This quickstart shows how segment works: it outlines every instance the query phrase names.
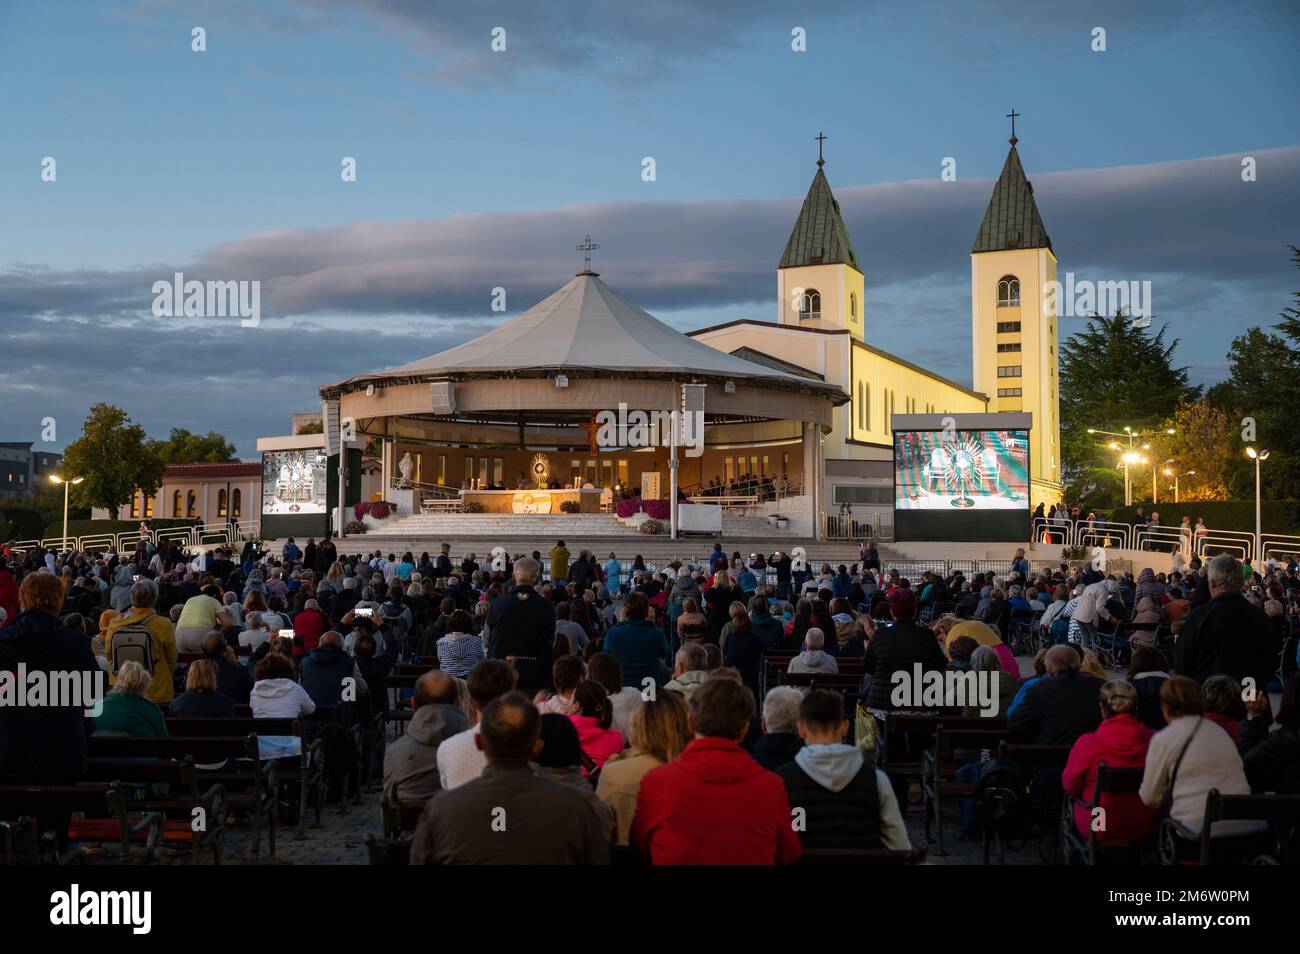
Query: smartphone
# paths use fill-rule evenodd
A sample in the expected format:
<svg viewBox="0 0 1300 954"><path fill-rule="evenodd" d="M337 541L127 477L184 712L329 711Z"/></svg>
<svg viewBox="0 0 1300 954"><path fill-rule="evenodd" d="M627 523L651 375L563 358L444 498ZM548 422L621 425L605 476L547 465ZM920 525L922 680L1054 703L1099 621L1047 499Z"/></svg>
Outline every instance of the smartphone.
<svg viewBox="0 0 1300 954"><path fill-rule="evenodd" d="M295 633L293 629L289 628L283 628L279 630L278 636L279 638L293 640L295 637Z"/></svg>
<svg viewBox="0 0 1300 954"><path fill-rule="evenodd" d="M139 574L133 574L132 579L137 582L141 579L141 575Z"/></svg>
<svg viewBox="0 0 1300 954"><path fill-rule="evenodd" d="M366 607L364 608L358 608L353 611L355 616L373 617L373 608Z"/></svg>

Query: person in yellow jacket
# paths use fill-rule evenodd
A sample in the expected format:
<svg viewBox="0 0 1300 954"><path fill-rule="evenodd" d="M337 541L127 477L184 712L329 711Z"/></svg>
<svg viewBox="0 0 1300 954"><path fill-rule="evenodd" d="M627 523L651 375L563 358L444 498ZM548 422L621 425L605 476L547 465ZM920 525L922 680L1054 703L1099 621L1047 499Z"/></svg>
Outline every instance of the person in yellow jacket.
<svg viewBox="0 0 1300 954"><path fill-rule="evenodd" d="M152 676L144 692L144 697L155 703L168 704L174 697L173 675L177 662L177 645L173 625L168 617L157 613L158 588L154 580L140 579L131 586L131 606L108 623L104 639L105 653L108 663L110 685L114 684L117 667L115 663L114 644L116 635L126 627L147 629L150 635L150 652L152 659Z"/></svg>
<svg viewBox="0 0 1300 954"><path fill-rule="evenodd" d="M557 585L562 585L567 581L569 570L570 552L566 547L563 540L558 540L556 546L551 549L549 553L551 561L551 579Z"/></svg>

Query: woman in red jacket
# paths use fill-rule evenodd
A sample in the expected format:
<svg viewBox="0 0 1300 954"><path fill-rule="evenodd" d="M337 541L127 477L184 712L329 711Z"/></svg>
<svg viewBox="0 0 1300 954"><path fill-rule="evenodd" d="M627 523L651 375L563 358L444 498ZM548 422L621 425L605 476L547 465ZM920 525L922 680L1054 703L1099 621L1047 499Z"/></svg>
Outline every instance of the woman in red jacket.
<svg viewBox="0 0 1300 954"><path fill-rule="evenodd" d="M1135 688L1126 680L1116 679L1105 683L1100 691L1100 707L1103 721L1095 732L1082 734L1075 742L1062 775L1062 784L1066 793L1076 799L1090 800L1095 790L1098 764L1104 761L1109 768L1144 768L1148 748L1153 732L1137 720L1138 695ZM1105 813L1103 826L1098 832L1098 840L1116 839L1142 841L1152 836L1159 820L1158 814L1144 804L1137 792L1115 795L1103 794L1100 804ZM1075 823L1079 833L1086 837L1093 822L1088 811L1080 805L1075 805Z"/></svg>
<svg viewBox="0 0 1300 954"><path fill-rule="evenodd" d="M578 684L573 693L573 712L569 716L577 729L582 750L599 769L613 754L623 751L625 745L622 733L611 728L613 717L613 706L603 685L595 681L587 680ZM584 775L589 770L584 767Z"/></svg>

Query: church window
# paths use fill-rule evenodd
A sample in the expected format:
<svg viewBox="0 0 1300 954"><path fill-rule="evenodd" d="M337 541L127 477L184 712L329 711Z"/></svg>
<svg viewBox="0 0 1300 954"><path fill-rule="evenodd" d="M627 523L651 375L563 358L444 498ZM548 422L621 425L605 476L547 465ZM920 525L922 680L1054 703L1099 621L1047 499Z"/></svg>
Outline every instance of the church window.
<svg viewBox="0 0 1300 954"><path fill-rule="evenodd" d="M182 515L182 499L180 490L175 490L172 499L172 516L179 519Z"/></svg>
<svg viewBox="0 0 1300 954"><path fill-rule="evenodd" d="M130 518L138 518L140 515L140 511L139 496L134 494L133 495L131 500L130 513Z"/></svg>
<svg viewBox="0 0 1300 954"><path fill-rule="evenodd" d="M218 490L217 515L224 518L228 516L228 498L226 490L223 488Z"/></svg>
<svg viewBox="0 0 1300 954"><path fill-rule="evenodd" d="M1013 276L1006 276L998 281L998 307L1018 307L1020 303L1020 284L1019 279Z"/></svg>
<svg viewBox="0 0 1300 954"><path fill-rule="evenodd" d="M863 409L864 428L870 430L870 388L869 384L864 384Z"/></svg>
<svg viewBox="0 0 1300 954"><path fill-rule="evenodd" d="M232 491L232 502L231 506L232 512L232 516L237 519L242 516L242 494L240 489L237 488Z"/></svg>
<svg viewBox="0 0 1300 954"><path fill-rule="evenodd" d="M850 293L850 316L851 320L856 321L857 315L857 310L856 293Z"/></svg>
<svg viewBox="0 0 1300 954"><path fill-rule="evenodd" d="M196 516L196 494L192 489L187 493L186 506L186 517L191 518Z"/></svg>
<svg viewBox="0 0 1300 954"><path fill-rule="evenodd" d="M801 318L809 320L819 320L821 316L821 296L818 290L814 289L807 289L802 297L800 310L801 314Z"/></svg>
<svg viewBox="0 0 1300 954"><path fill-rule="evenodd" d="M150 496L145 498L145 510L144 514L145 518L152 518L154 515L154 510L155 496Z"/></svg>

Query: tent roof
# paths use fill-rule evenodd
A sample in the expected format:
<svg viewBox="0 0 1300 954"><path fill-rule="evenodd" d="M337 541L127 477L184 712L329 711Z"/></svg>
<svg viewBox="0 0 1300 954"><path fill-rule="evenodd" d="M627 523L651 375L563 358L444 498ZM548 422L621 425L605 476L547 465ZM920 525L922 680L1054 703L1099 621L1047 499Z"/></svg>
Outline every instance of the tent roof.
<svg viewBox="0 0 1300 954"><path fill-rule="evenodd" d="M531 372L584 371L641 376L683 375L722 378L821 393L840 404L847 399L840 388L730 355L677 331L619 295L593 272L582 272L549 297L484 335L449 350L384 371L363 375L322 389L333 390L386 378L481 376Z"/></svg>

